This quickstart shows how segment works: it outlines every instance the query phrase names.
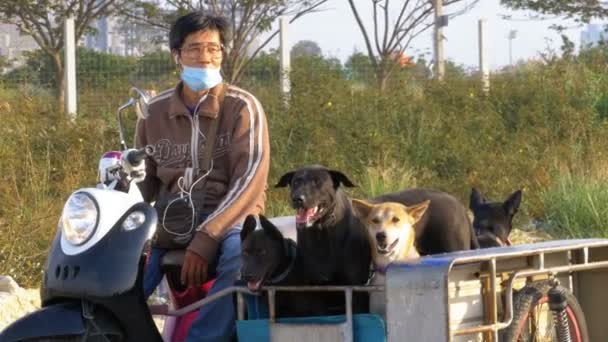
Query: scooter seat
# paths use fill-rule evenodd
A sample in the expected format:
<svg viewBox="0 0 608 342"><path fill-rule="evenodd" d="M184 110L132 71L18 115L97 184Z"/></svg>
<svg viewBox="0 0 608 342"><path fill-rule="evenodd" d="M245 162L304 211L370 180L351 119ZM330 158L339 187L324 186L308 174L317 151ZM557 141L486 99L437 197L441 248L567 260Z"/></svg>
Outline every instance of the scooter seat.
<svg viewBox="0 0 608 342"><path fill-rule="evenodd" d="M171 250L166 252L162 258L161 263L161 268L169 268L176 267L180 268L183 264L185 255L185 249L182 249L178 250Z"/></svg>

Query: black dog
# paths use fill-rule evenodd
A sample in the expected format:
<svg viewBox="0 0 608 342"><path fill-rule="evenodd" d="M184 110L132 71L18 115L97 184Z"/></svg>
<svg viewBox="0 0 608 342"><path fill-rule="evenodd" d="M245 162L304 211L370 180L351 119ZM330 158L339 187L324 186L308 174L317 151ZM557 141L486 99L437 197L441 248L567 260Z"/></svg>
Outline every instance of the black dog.
<svg viewBox="0 0 608 342"><path fill-rule="evenodd" d="M292 240L284 238L279 229L262 215L258 216L262 229L256 230L256 221L254 215L249 215L244 222L241 234L241 278L250 290L256 292L260 291L264 285L285 286L303 285L305 283L298 256L296 243ZM337 302L337 307L331 306L325 293L290 292L278 291L275 296L276 313L278 317L291 317L314 316L333 314L339 314L343 308ZM264 299L264 304L268 301Z"/></svg>
<svg viewBox="0 0 608 342"><path fill-rule="evenodd" d="M509 238L512 228L512 222L513 218L520 206L522 195L522 191L518 190L513 193L503 202L487 202L478 190L473 187L470 198L470 208L474 215L473 225L481 247L483 248L505 246L511 246Z"/></svg>
<svg viewBox="0 0 608 342"><path fill-rule="evenodd" d="M320 166L310 166L293 172L289 172L281 177L276 187L285 187L289 185L291 189L292 206L297 210L296 221L298 250L301 254L307 280L313 285L362 285L368 281L371 256L370 247L365 228L353 214L349 197L341 190L340 186L353 187L354 185L343 173Z"/></svg>
<svg viewBox="0 0 608 342"><path fill-rule="evenodd" d="M263 284L279 285L286 285L292 283L297 273L293 272L295 264L297 251L295 242L290 239L285 239L279 230L261 214L259 218L262 230L255 230L257 225L254 215L249 215L245 220L241 233L241 258L242 262L241 271L241 279L247 283L247 287L252 291L257 291L261 290Z"/></svg>
<svg viewBox="0 0 608 342"><path fill-rule="evenodd" d="M319 166L309 166L286 174L281 177L276 187L290 186L292 205L297 211L296 218L298 253L306 283L301 285L363 285L368 282L370 273L371 249L365 228L359 220L353 215L350 198L341 190L341 186L351 187L355 186L343 173ZM368 293L355 293L353 297L353 309L357 312L367 312L368 304ZM331 299L344 302L342 293Z"/></svg>

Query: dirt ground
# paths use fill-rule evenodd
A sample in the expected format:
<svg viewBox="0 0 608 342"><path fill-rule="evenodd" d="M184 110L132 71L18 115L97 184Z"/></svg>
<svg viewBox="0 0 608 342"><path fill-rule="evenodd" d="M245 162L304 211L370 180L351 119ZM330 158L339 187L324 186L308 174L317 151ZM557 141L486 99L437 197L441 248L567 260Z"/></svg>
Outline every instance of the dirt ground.
<svg viewBox="0 0 608 342"><path fill-rule="evenodd" d="M0 292L0 330L1 330L10 323L26 314L35 310L40 307L39 289L28 289L18 288L14 293Z"/></svg>

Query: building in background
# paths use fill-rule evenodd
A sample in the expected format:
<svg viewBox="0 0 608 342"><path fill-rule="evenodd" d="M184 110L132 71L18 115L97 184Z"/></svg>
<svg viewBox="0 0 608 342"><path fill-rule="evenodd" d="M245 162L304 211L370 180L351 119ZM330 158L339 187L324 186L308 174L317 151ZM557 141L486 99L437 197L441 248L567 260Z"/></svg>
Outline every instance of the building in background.
<svg viewBox="0 0 608 342"><path fill-rule="evenodd" d="M23 52L38 49L38 45L32 37L20 33L16 25L0 23L0 56L14 67L20 66L23 62Z"/></svg>
<svg viewBox="0 0 608 342"><path fill-rule="evenodd" d="M169 50L165 43L167 32L159 28L134 23L119 17L102 17L97 20L91 25L93 32L85 35L81 40L80 45L93 50L123 56L140 56L148 52L160 49Z"/></svg>
<svg viewBox="0 0 608 342"><path fill-rule="evenodd" d="M598 44L598 42L608 40L608 33L606 30L606 25L602 24L588 24L585 30L581 34L581 46L584 47L593 46Z"/></svg>

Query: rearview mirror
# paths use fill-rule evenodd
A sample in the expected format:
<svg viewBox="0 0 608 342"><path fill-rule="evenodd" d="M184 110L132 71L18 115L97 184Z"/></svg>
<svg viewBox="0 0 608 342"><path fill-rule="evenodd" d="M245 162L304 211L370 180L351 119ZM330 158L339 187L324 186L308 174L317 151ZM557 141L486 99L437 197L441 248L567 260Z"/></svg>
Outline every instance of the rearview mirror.
<svg viewBox="0 0 608 342"><path fill-rule="evenodd" d="M134 101L134 105L136 114L139 119L146 119L148 116L148 107L150 99L154 95L150 91L144 90L139 89L133 86L130 90L131 97Z"/></svg>

